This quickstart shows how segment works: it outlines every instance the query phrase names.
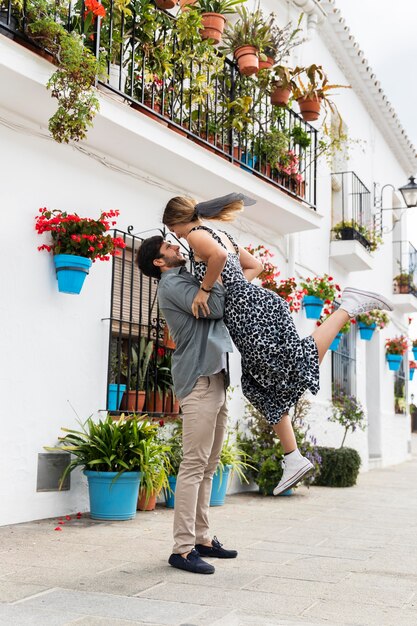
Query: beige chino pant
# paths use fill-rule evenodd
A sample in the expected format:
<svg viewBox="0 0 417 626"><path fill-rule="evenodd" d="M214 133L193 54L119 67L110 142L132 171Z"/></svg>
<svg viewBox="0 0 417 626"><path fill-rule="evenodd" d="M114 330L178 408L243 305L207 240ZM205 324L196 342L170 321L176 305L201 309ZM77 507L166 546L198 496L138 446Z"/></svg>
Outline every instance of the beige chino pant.
<svg viewBox="0 0 417 626"><path fill-rule="evenodd" d="M224 373L220 372L211 376L203 376L198 379L191 393L180 401L183 414L183 457L178 474L175 495L174 526L174 553L182 554L190 551L198 544L210 542L212 538L209 531L209 505L213 476L218 464L226 430L227 418L227 408Z"/></svg>

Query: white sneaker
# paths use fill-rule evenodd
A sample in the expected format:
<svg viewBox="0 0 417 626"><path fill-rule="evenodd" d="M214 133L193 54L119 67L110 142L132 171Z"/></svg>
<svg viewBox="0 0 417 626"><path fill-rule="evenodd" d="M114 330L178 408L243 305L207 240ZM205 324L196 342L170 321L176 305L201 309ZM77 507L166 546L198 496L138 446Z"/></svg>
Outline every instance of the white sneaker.
<svg viewBox="0 0 417 626"><path fill-rule="evenodd" d="M282 462L283 472L282 478L272 493L276 496L285 491L293 487L302 480L302 478L314 468L313 464L306 458L302 456L298 448L295 451L285 456Z"/></svg>
<svg viewBox="0 0 417 626"><path fill-rule="evenodd" d="M382 295L377 293L365 291L350 287L343 290L340 308L347 312L350 318L354 318L358 315L375 309L392 311L393 307L392 303Z"/></svg>

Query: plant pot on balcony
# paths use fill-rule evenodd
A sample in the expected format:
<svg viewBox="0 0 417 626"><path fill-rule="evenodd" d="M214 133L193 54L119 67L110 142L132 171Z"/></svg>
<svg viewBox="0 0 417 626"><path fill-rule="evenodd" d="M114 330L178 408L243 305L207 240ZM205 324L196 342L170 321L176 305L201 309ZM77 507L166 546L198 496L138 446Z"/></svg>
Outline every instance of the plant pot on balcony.
<svg viewBox="0 0 417 626"><path fill-rule="evenodd" d="M61 254L53 256L58 283L58 290L63 293L74 294L79 294L83 286L86 277L92 264L91 259L81 256L65 254Z"/></svg>
<svg viewBox="0 0 417 626"><path fill-rule="evenodd" d="M309 295L305 295L302 302L305 310L306 316L309 319L319 319L324 305L324 301L317 297Z"/></svg>
<svg viewBox="0 0 417 626"><path fill-rule="evenodd" d="M125 391L122 401L121 406L122 409L130 413L139 413L143 411L145 400L146 395L144 391L128 390L130 391Z"/></svg>
<svg viewBox="0 0 417 626"><path fill-rule="evenodd" d="M178 1L179 0L155 0L155 3L158 8L165 10L171 9L177 5Z"/></svg>
<svg viewBox="0 0 417 626"><path fill-rule="evenodd" d="M300 113L304 121L315 121L319 118L320 114L321 105L322 99L316 97L314 98L301 98L297 100L300 109Z"/></svg>
<svg viewBox="0 0 417 626"><path fill-rule="evenodd" d="M394 371L398 371L400 368L403 355L399 354L393 354L387 353L386 355L386 359L388 363L389 369L389 370Z"/></svg>
<svg viewBox="0 0 417 626"><path fill-rule="evenodd" d="M412 381L414 376L415 370L415 368L410 368L409 371L409 380Z"/></svg>
<svg viewBox="0 0 417 626"><path fill-rule="evenodd" d="M111 383L108 387L108 400L107 405L109 411L116 411L120 408L123 396L126 391L126 384L115 384Z"/></svg>
<svg viewBox="0 0 417 626"><path fill-rule="evenodd" d="M131 107L139 111L143 114L159 123L163 126L167 127L168 123L161 119L151 111L149 109L151 109L157 113L161 114L161 104L154 101L153 106L151 100L145 100L143 104L149 108L145 109L134 102L131 103Z"/></svg>
<svg viewBox="0 0 417 626"><path fill-rule="evenodd" d="M202 39L209 39L213 41L215 46L220 43L226 22L226 18L222 14L209 12L202 14L202 22L203 28L200 32Z"/></svg>
<svg viewBox="0 0 417 626"><path fill-rule="evenodd" d="M148 391L146 398L146 408L147 412L154 413L163 413L164 407L164 397L161 391L155 391L151 390L153 391Z"/></svg>
<svg viewBox="0 0 417 626"><path fill-rule="evenodd" d="M333 340L329 348L332 351L337 351L338 348L342 337L342 333L339 332Z"/></svg>
<svg viewBox="0 0 417 626"><path fill-rule="evenodd" d="M372 325L367 325L359 321L358 326L361 340L362 339L368 341L370 341L372 338L376 328L376 323L370 324Z"/></svg>
<svg viewBox="0 0 417 626"><path fill-rule="evenodd" d="M238 48L234 51L234 56L237 62L240 73L247 76L257 73L259 69L259 61L258 50L253 46L246 45Z"/></svg>
<svg viewBox="0 0 417 626"><path fill-rule="evenodd" d="M417 360L417 347L412 347L412 349L413 355L415 360Z"/></svg>
<svg viewBox="0 0 417 626"><path fill-rule="evenodd" d="M164 406L163 411L167 414L173 416L179 414L180 407L178 399L173 391L167 391L164 395Z"/></svg>
<svg viewBox="0 0 417 626"><path fill-rule="evenodd" d="M287 106L291 95L291 89L283 87L275 82L273 89L271 93L271 104L275 106L282 107Z"/></svg>
<svg viewBox="0 0 417 626"><path fill-rule="evenodd" d="M180 3L180 8L182 12L189 10L190 7L196 4L197 0L180 0L179 5Z"/></svg>
<svg viewBox="0 0 417 626"><path fill-rule="evenodd" d="M258 161L258 157L250 152L246 152L242 152L241 159L247 166L241 165L239 166L243 169L251 173L252 173L253 168L254 170Z"/></svg>

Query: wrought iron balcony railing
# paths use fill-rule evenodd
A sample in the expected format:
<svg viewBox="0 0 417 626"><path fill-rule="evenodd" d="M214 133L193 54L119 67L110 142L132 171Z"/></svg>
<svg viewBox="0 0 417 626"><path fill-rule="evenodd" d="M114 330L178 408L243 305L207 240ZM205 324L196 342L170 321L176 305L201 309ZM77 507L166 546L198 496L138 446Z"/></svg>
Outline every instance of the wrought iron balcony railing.
<svg viewBox="0 0 417 626"><path fill-rule="evenodd" d="M393 241L393 248L394 271L393 284L393 294L411 294L417 297L417 250L409 241Z"/></svg>
<svg viewBox="0 0 417 626"><path fill-rule="evenodd" d="M333 199L333 217L332 240L357 240L370 252L376 244L376 235L374 219L371 209L371 198L370 191L353 171L332 173Z"/></svg>
<svg viewBox="0 0 417 626"><path fill-rule="evenodd" d="M61 4L58 0L53 6L57 7L51 16L69 30L74 30L85 35L85 45L95 54L105 57L108 75L105 85L134 107L224 158L309 205L312 209L316 209L316 174L317 130L290 109L272 106L268 94L266 69L255 78L240 75L234 62L218 52L196 59L196 50L200 44L196 39L197 30L160 10L146 0L132 0L126 7L128 11L120 12L118 4L113 0L102 2L107 11L105 17L87 18L91 1ZM21 40L30 40L30 21L29 0L19 4L9 0L0 1L0 32ZM275 157L277 146L281 146L279 159Z"/></svg>

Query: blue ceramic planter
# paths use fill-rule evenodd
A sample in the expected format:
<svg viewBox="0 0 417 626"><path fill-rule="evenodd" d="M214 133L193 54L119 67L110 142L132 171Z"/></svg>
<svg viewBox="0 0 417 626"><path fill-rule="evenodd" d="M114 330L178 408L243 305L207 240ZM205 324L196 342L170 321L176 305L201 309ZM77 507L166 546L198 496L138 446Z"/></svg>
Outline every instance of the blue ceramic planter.
<svg viewBox="0 0 417 626"><path fill-rule="evenodd" d="M322 299L312 296L305 295L303 298L303 304L305 311L307 319L319 319L324 305L324 301Z"/></svg>
<svg viewBox="0 0 417 626"><path fill-rule="evenodd" d="M210 506L219 506L224 505L227 491L229 475L231 469L231 465L226 465L221 473L218 468L213 476L211 496L210 501Z"/></svg>
<svg viewBox="0 0 417 626"><path fill-rule="evenodd" d="M367 325L360 322L359 322L358 326L359 328L360 338L367 341L371 340L373 335L376 328L376 323L375 323L371 325Z"/></svg>
<svg viewBox="0 0 417 626"><path fill-rule="evenodd" d="M164 491L164 494L167 508L174 508L175 502L175 493L177 480L177 476L169 476L168 479L169 484L171 491L167 490Z"/></svg>
<svg viewBox="0 0 417 626"><path fill-rule="evenodd" d="M90 514L92 519L117 520L125 520L134 518L136 515L136 510L140 483L142 472L124 472L116 481L117 472L104 472L83 470L88 480L90 504Z"/></svg>
<svg viewBox="0 0 417 626"><path fill-rule="evenodd" d="M250 172L253 170L249 169L250 168L255 168L256 165L258 160L258 157L250 153L243 152L242 154L241 161L242 161L248 165L248 168L243 165L239 166L243 169Z"/></svg>
<svg viewBox="0 0 417 626"><path fill-rule="evenodd" d="M392 371L398 371L400 368L401 362L403 357L402 355L394 354L386 354L386 359L388 363L389 369Z"/></svg>
<svg viewBox="0 0 417 626"><path fill-rule="evenodd" d="M412 381L414 376L415 370L415 368L411 368L413 369L409 369L409 380Z"/></svg>
<svg viewBox="0 0 417 626"><path fill-rule="evenodd" d="M80 293L86 277L93 262L89 258L75 255L59 254L61 255L54 255L54 260L58 284L58 290L63 293L76 294Z"/></svg>
<svg viewBox="0 0 417 626"><path fill-rule="evenodd" d="M338 333L332 342L329 349L333 351L336 351L338 348L342 337L342 333Z"/></svg>
<svg viewBox="0 0 417 626"><path fill-rule="evenodd" d="M123 395L126 390L126 384L109 384L108 389L108 411L115 411L119 410L121 402Z"/></svg>
<svg viewBox="0 0 417 626"><path fill-rule="evenodd" d="M413 347L412 349L413 355L415 360L417 360L417 347Z"/></svg>

